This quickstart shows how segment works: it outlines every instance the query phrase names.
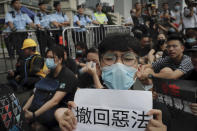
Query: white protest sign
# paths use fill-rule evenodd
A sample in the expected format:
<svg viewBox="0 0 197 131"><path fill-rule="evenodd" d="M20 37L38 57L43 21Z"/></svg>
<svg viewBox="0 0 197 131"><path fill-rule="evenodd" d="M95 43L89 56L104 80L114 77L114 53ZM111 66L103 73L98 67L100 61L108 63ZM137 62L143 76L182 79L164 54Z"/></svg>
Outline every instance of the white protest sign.
<svg viewBox="0 0 197 131"><path fill-rule="evenodd" d="M76 131L144 131L151 117L147 116L146 113L150 110L152 109L152 92L148 91L144 91L122 90L99 89L98 89L80 89L76 92L74 101L77 106L78 107L74 110L78 122Z"/></svg>

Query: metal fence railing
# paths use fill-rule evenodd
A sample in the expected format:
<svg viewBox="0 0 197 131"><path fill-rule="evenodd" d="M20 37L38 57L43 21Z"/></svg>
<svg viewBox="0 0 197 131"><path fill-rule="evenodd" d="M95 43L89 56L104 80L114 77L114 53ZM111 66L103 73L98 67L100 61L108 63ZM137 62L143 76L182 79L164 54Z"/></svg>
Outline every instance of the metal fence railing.
<svg viewBox="0 0 197 131"><path fill-rule="evenodd" d="M119 32L128 33L132 33L131 29L130 27L113 25L108 25L104 26L89 26L84 28L76 27L67 27L63 29L38 30L16 31L18 32L3 32L0 36L0 74L4 74L8 72L7 71L11 69L15 69L15 64L18 56L20 52L16 49L18 43L20 45L19 50L22 46L22 43L25 38L31 38L35 40L39 45L37 49L41 54L42 56L46 50L50 45L55 44L60 44L66 47L67 47L69 55L74 58L75 58L75 47L78 41L86 43L88 48L94 47L98 47L99 43L104 39L104 37L111 33ZM43 47L44 44L47 44L46 47ZM9 37L11 36L12 35L11 41ZM41 35L38 34L40 33Z"/></svg>

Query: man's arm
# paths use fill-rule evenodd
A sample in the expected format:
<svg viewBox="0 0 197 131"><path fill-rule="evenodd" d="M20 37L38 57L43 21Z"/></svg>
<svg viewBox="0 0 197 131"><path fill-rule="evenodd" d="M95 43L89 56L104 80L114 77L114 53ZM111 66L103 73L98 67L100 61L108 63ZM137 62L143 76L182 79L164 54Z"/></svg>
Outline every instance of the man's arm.
<svg viewBox="0 0 197 131"><path fill-rule="evenodd" d="M65 15L64 16L64 22L60 24L63 26L69 26L70 24L69 18Z"/></svg>
<svg viewBox="0 0 197 131"><path fill-rule="evenodd" d="M5 17L5 23L8 23L8 26L11 28L9 29L14 29L13 19L10 13L7 13Z"/></svg>
<svg viewBox="0 0 197 131"><path fill-rule="evenodd" d="M178 79L185 74L181 71L179 70L172 71L170 68L166 68L162 69L159 73L155 73L153 72L152 74L154 77L168 79Z"/></svg>

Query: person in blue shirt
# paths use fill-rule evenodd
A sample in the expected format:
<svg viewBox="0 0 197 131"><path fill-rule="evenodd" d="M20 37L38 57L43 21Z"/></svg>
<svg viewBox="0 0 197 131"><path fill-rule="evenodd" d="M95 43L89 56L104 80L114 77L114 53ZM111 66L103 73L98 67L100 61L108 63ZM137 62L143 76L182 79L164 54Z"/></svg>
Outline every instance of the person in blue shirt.
<svg viewBox="0 0 197 131"><path fill-rule="evenodd" d="M50 15L48 15L48 13L46 11L46 4L43 2L39 2L38 6L39 6L40 11L38 12L34 18L35 25L40 28L50 28L50 24L49 26L50 22Z"/></svg>
<svg viewBox="0 0 197 131"><path fill-rule="evenodd" d="M52 26L56 27L54 28L59 28L67 26L71 25L70 24L69 19L66 14L63 13L61 9L61 5L59 1L55 1L54 3L54 7L56 11L54 14L51 14L51 20Z"/></svg>
<svg viewBox="0 0 197 131"><path fill-rule="evenodd" d="M50 30L50 22L51 16L49 15L48 14L46 10L46 3L44 2L39 2L38 6L39 6L40 11L38 12L34 18L34 21L36 26L38 30L36 32L37 39L39 43L40 51L41 56L45 56L46 47L47 48L53 47L52 46L54 41L51 38L49 28ZM46 30L43 30L44 29Z"/></svg>
<svg viewBox="0 0 197 131"><path fill-rule="evenodd" d="M70 23L69 19L66 14L62 11L60 2L58 1L54 1L54 4L53 5L55 9L55 13L51 14L50 16L51 20L50 18L51 26L53 28L59 28L56 30L51 31L51 34L52 32L54 39L55 37L55 43L58 44L62 44L62 34L63 28L70 25ZM66 42L68 38L67 39L67 34L64 35L66 36L65 38ZM65 46L67 46L66 43L65 44L64 42Z"/></svg>
<svg viewBox="0 0 197 131"><path fill-rule="evenodd" d="M31 27L35 27L34 23L33 22L28 15L24 13L20 10L21 8L21 4L19 0L12 0L11 5L13 10L7 13L5 17L5 24L6 22L12 31L21 30L19 31L24 30L26 30L26 26L28 23Z"/></svg>
<svg viewBox="0 0 197 131"><path fill-rule="evenodd" d="M79 32L86 31L85 26L87 26L87 25L92 23L92 21L88 16L84 14L84 5L79 5L78 7L77 5L77 10L78 10L76 15L75 15L73 19L74 25L76 27L80 27L83 29L76 30Z"/></svg>
<svg viewBox="0 0 197 131"><path fill-rule="evenodd" d="M10 57L14 57L14 50L16 50L18 55L21 54L21 49L23 41L27 38L27 32L25 32L26 30L26 25L31 25L29 26L35 28L35 26L33 22L27 14L21 11L21 5L20 0L12 0L11 3L12 11L8 12L5 17L5 22L8 26L11 31L12 31L9 36L9 42L7 43L6 44L8 52ZM18 32L19 31L21 32Z"/></svg>
<svg viewBox="0 0 197 131"><path fill-rule="evenodd" d="M73 23L74 27L80 27L79 29L75 29L74 33L73 34L73 39L76 45L78 43L76 42L82 41L86 43L86 28L85 28L87 25L92 23L92 21L88 16L84 14L84 5L79 5L78 7L77 5L77 10L78 10L76 15L75 15L73 19Z"/></svg>

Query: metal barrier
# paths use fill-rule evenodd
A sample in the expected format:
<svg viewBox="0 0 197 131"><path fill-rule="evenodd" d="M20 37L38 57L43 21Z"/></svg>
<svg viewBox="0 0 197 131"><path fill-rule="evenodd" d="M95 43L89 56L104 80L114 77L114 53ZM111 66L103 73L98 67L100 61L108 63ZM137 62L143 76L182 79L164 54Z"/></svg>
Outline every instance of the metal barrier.
<svg viewBox="0 0 197 131"><path fill-rule="evenodd" d="M104 26L89 26L83 29L79 27L70 27L64 28L63 32L62 33L63 39L63 43L67 43L68 45L69 53L71 56L71 57L75 58L76 50L75 52L75 47L77 43L75 42L81 41L86 43L88 48L94 47L98 47L98 46L100 43L104 38L106 36L109 34L118 32L125 33L131 33L132 36L132 28L127 26L110 25L106 25Z"/></svg>
<svg viewBox="0 0 197 131"><path fill-rule="evenodd" d="M102 27L98 26L89 26L83 29L78 27L67 27L63 29L53 29L47 30L48 32L49 30L49 36L55 39L53 35L54 35L53 31L56 32L60 32L58 35L62 37L56 38L56 40L54 42L58 44L60 44L64 46L68 46L68 50L71 57L75 58L75 44L77 44L77 41L81 41L86 43L88 48L88 49L92 47L98 47L99 43L103 40L105 36L111 33L120 32L124 32L131 33L131 28L129 27L113 25L107 25ZM0 74L4 74L7 73L8 70L13 69L11 70L15 69L15 65L17 56L18 56L14 50L14 53L16 57L14 58L10 58L8 51L8 50L6 47L6 39L9 35L9 34L13 32L4 32L4 33L0 35L0 47L1 45L0 52L0 66ZM19 33L23 32L27 33L27 37L34 39L38 44L38 39L36 35L37 30L29 30L25 31L17 31L17 33ZM40 48L38 45L38 50L39 52ZM46 31L45 29L40 31ZM40 39L44 39L46 38L42 38ZM83 31L78 31L81 30Z"/></svg>

